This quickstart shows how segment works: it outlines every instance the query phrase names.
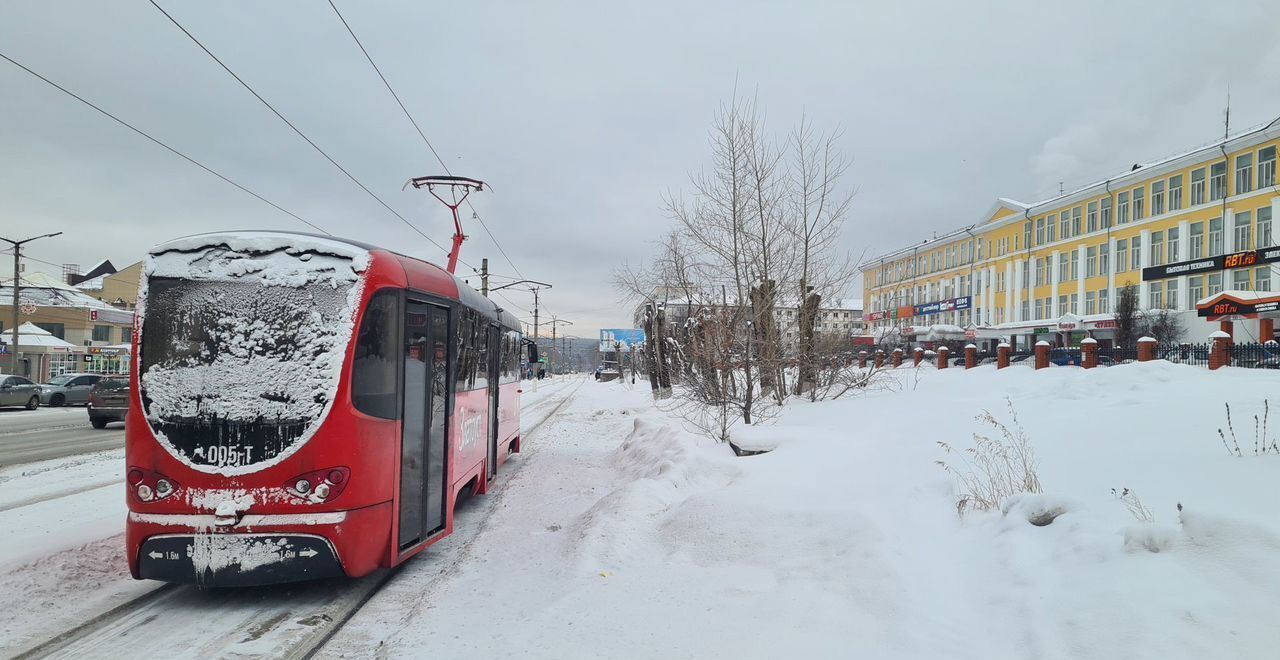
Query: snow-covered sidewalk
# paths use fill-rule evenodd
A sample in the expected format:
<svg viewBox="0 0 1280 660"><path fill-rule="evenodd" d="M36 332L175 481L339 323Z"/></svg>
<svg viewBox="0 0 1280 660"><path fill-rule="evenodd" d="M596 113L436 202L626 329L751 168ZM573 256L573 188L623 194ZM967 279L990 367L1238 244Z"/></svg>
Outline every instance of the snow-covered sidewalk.
<svg viewBox="0 0 1280 660"><path fill-rule="evenodd" d="M886 389L835 402L792 405L773 427L751 430L782 439L777 451L736 459L726 448L689 433L650 401L647 388L591 383L528 443L524 467L496 491L497 507L450 566L433 565L430 552L413 562L334 639L325 656L597 658L719 657L1014 658L1267 658L1280 646L1280 630L1265 620L1280 591L1280 522L1274 514L1280 455L1252 456L1253 418L1277 382L1273 372L1204 369L1155 363L1103 369L924 370L918 380L905 368ZM945 457L937 440L964 449L974 433L991 430L973 418L985 409L1009 424L1011 404L1037 451L1046 495L1022 502L1021 509L1060 505L1066 512L1046 527L1031 526L1022 511L956 514L954 480L934 462ZM1228 455L1217 433L1230 400L1243 457ZM1139 522L1110 490L1128 487L1154 512L1155 522Z"/></svg>

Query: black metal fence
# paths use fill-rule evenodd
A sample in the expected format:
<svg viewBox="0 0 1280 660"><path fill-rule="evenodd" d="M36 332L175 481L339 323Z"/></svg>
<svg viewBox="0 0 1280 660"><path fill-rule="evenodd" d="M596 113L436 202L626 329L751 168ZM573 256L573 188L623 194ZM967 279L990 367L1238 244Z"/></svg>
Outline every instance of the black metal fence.
<svg viewBox="0 0 1280 660"><path fill-rule="evenodd" d="M1229 365L1247 368L1257 368L1280 369L1280 347L1274 344L1249 343L1231 344Z"/></svg>
<svg viewBox="0 0 1280 660"><path fill-rule="evenodd" d="M1209 356L1212 348L1211 344L1205 343L1198 344L1183 343L1179 344L1162 344L1158 346L1155 357L1175 363L1209 367Z"/></svg>

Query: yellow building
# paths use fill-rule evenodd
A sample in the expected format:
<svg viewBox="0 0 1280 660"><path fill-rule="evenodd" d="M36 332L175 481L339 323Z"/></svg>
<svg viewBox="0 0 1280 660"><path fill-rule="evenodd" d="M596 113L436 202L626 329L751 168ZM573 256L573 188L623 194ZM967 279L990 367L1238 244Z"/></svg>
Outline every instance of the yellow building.
<svg viewBox="0 0 1280 660"><path fill-rule="evenodd" d="M1059 345L1075 343L1087 332L1106 342L1118 289L1130 284L1137 285L1142 308L1182 310L1190 340L1205 336L1218 327L1193 318L1196 301L1224 290L1272 290L1276 286L1273 259L1280 262L1280 251L1265 251L1276 244L1271 219L1280 213L1280 190L1276 186L1277 147L1280 143L1280 120L1176 156L1149 164L1050 199L1028 204L1001 197L979 222L916 245L905 247L862 263L867 324L878 334L897 331L910 338L929 328L943 338L1046 339Z"/></svg>

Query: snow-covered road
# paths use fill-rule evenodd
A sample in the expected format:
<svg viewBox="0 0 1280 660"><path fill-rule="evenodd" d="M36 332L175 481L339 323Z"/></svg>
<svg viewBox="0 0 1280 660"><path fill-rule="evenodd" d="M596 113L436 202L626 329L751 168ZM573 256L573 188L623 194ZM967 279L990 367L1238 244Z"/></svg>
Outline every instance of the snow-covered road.
<svg viewBox="0 0 1280 660"><path fill-rule="evenodd" d="M0 589L38 607L18 608L0 622L0 658L45 642L89 619L117 608L104 623L57 646L51 657L119 657L141 653L161 657L257 657L277 655L311 641L319 642L336 624L387 576L380 573L360 581L332 580L270 588L206 591L190 587L163 588L159 583L134 581L128 574L121 533L125 516L122 450L0 469L0 523L10 531L0 549ZM542 438L538 427L584 383L582 378L540 383L537 393L528 388L522 402L524 428L534 430L527 440L532 444ZM448 548L462 546L492 509L494 498L473 498L460 507L456 534L410 563L455 563ZM503 475L518 473L519 457L504 468ZM147 600L133 608L140 596Z"/></svg>

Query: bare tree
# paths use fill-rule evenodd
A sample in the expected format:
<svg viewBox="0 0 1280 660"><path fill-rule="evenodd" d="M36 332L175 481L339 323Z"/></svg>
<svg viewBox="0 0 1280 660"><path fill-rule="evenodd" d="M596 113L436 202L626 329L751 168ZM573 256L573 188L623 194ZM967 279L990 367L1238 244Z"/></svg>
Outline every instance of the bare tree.
<svg viewBox="0 0 1280 660"><path fill-rule="evenodd" d="M1116 343L1118 347L1127 348L1132 348L1136 346L1136 342L1139 337L1141 318L1138 289L1134 284L1127 284L1117 292L1115 310L1113 317L1116 323Z"/></svg>
<svg viewBox="0 0 1280 660"><path fill-rule="evenodd" d="M1160 344L1177 343L1184 337L1186 330L1181 321L1177 312L1166 309L1149 311L1146 318L1146 334L1156 339Z"/></svg>

